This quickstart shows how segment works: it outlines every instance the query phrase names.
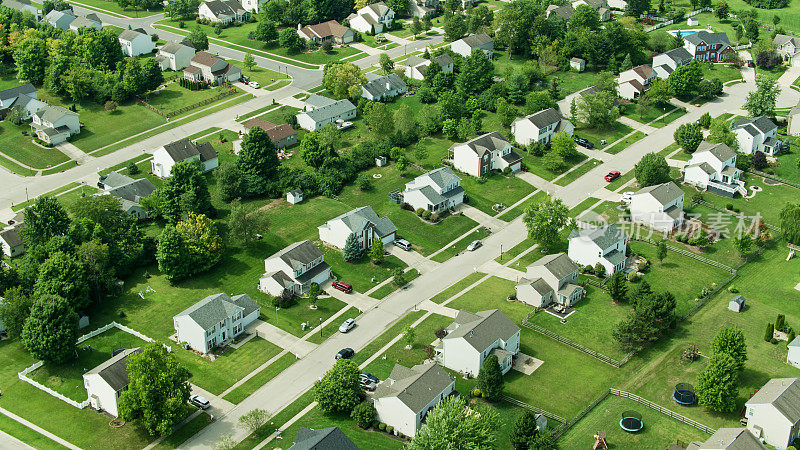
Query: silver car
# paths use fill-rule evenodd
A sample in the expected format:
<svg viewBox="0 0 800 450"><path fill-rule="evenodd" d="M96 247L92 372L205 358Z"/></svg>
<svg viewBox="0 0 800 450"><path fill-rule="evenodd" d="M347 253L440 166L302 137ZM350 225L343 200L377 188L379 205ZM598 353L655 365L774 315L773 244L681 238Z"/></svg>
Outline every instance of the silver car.
<svg viewBox="0 0 800 450"><path fill-rule="evenodd" d="M202 396L198 395L192 395L189 399L189 403L199 408L204 410L209 408L210 407L210 403L207 399Z"/></svg>
<svg viewBox="0 0 800 450"><path fill-rule="evenodd" d="M470 243L467 248L468 251L473 251L477 249L482 246L482 242L479 240L477 240Z"/></svg>
<svg viewBox="0 0 800 450"><path fill-rule="evenodd" d="M340 325L339 330L342 333L346 333L352 329L355 325L355 321L353 318L349 318L346 320Z"/></svg>

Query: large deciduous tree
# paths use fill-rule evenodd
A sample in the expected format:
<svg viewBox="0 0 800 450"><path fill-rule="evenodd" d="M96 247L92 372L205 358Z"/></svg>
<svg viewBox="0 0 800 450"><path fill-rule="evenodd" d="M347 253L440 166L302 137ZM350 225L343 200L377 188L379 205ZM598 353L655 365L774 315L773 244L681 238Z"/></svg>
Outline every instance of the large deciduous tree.
<svg viewBox="0 0 800 450"><path fill-rule="evenodd" d="M18 286L7 290L3 293L4 299L0 304L0 320L5 328L9 338L14 339L21 337L24 324L30 314L31 308L33 304L33 300L25 293L21 287Z"/></svg>
<svg viewBox="0 0 800 450"><path fill-rule="evenodd" d="M256 235L265 232L268 224L268 220L265 212L260 210L250 211L244 206L238 198L230 203L231 208L228 220L228 228L231 238L236 242L242 243L246 248Z"/></svg>
<svg viewBox="0 0 800 450"><path fill-rule="evenodd" d="M635 175L638 182L642 187L650 186L663 183L671 180L670 173L670 169L665 158L654 153L647 153L635 166Z"/></svg>
<svg viewBox="0 0 800 450"><path fill-rule="evenodd" d="M736 364L737 370L742 371L747 358L747 348L743 331L739 327L728 326L717 331L711 346L712 354L726 354L732 357Z"/></svg>
<svg viewBox="0 0 800 450"><path fill-rule="evenodd" d="M360 96L361 90L361 85L367 82L365 75L361 72L360 68L354 64L349 62L335 62L324 65L323 74L323 86L327 89L337 98L356 98Z"/></svg>
<svg viewBox="0 0 800 450"><path fill-rule="evenodd" d="M426 422L408 445L409 450L420 450L458 448L494 448L497 440L497 413L493 410L477 406L471 407L476 412L469 412L466 407L466 401L459 397L451 396L439 402L436 406L427 416Z"/></svg>
<svg viewBox="0 0 800 450"><path fill-rule="evenodd" d="M31 307L30 313L22 329L22 342L34 358L55 363L63 363L75 357L76 347L76 342L78 335L78 315L67 300L56 296L46 295L38 298Z"/></svg>
<svg viewBox="0 0 800 450"><path fill-rule="evenodd" d="M276 178L280 163L274 146L267 132L259 127L252 127L247 135L242 139L241 148L237 161L237 165L242 178L240 185L244 190L247 196L255 196L267 194L270 189L270 181Z"/></svg>
<svg viewBox="0 0 800 450"><path fill-rule="evenodd" d="M45 260L39 270L39 275L35 285L35 296L40 297L48 295L58 296L68 300L73 309L80 310L89 305L89 288L86 278L85 270L73 255L64 252L58 251Z"/></svg>
<svg viewBox="0 0 800 450"><path fill-rule="evenodd" d="M702 79L702 70L698 61L693 59L690 64L678 68L670 74L667 80L672 90L676 96L688 96L697 91L697 90Z"/></svg>
<svg viewBox="0 0 800 450"><path fill-rule="evenodd" d="M559 230L569 224L569 210L560 199L551 199L546 201L537 203L528 207L524 213L523 220L526 226L529 237L542 246L544 251L547 250L558 241L558 236Z"/></svg>
<svg viewBox="0 0 800 450"><path fill-rule="evenodd" d="M734 358L726 353L719 353L711 356L710 360L698 376L697 391L698 403L716 412L735 412L739 383L738 379L739 375L738 364Z"/></svg>
<svg viewBox="0 0 800 450"><path fill-rule="evenodd" d="M16 64L17 72L17 78L21 80L28 81L36 85L40 85L44 82L48 54L46 41L39 34L35 29L29 29L24 33L24 37L13 47L13 58Z"/></svg>
<svg viewBox="0 0 800 450"><path fill-rule="evenodd" d="M360 369L353 361L345 359L340 359L336 363L322 378L314 384L314 398L318 403L321 409L327 413L350 413L361 401L361 389L359 381Z"/></svg>
<svg viewBox="0 0 800 450"><path fill-rule="evenodd" d="M43 244L50 240L52 237L66 235L69 229L70 221L68 214L58 200L53 197L39 197L32 206L25 208L24 221L25 225L20 232L22 238L26 245L30 248Z"/></svg>
<svg viewBox="0 0 800 450"><path fill-rule="evenodd" d="M674 132L673 136L675 140L683 149L687 153L694 153L703 139L703 135L702 130L699 124L694 122L690 123L681 124Z"/></svg>
<svg viewBox="0 0 800 450"><path fill-rule="evenodd" d="M494 65L492 61L486 57L485 53L480 49L473 49L472 53L460 63L460 72L457 76L456 81L456 85L459 91L467 95L475 93L480 93L488 89L491 85L494 72Z"/></svg>
<svg viewBox="0 0 800 450"><path fill-rule="evenodd" d="M762 116L775 116L775 106L777 98L781 91L775 79L760 75L756 76L756 83L757 89L748 94L743 108L753 117Z"/></svg>
<svg viewBox="0 0 800 450"><path fill-rule="evenodd" d="M204 51L209 49L208 38L205 32L201 30L199 26L196 26L190 33L187 38L192 45L196 51ZM295 36L299 37L296 32L297 31L292 30Z"/></svg>

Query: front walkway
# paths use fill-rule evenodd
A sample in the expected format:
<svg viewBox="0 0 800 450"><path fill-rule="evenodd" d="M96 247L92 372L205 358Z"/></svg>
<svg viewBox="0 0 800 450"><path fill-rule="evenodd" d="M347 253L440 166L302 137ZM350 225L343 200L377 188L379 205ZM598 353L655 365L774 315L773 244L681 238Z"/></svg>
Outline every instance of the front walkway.
<svg viewBox="0 0 800 450"><path fill-rule="evenodd" d="M538 189L544 191L549 194L555 191L557 186L550 182L530 172L521 172L517 174L518 177L527 182Z"/></svg>
<svg viewBox="0 0 800 450"><path fill-rule="evenodd" d="M457 209L458 212L462 212L463 214L481 225L490 229L491 230L496 230L503 227L506 224L501 220L486 213L474 207L462 203Z"/></svg>
<svg viewBox="0 0 800 450"><path fill-rule="evenodd" d="M94 157L85 153L74 145L68 142L64 142L54 147L79 164L84 164L94 159Z"/></svg>
<svg viewBox="0 0 800 450"><path fill-rule="evenodd" d="M515 282L519 282L520 279L526 275L524 273L501 264L493 260L490 260L478 267L478 271L484 273L511 281Z"/></svg>
<svg viewBox="0 0 800 450"><path fill-rule="evenodd" d="M35 449L22 441L0 430L0 449L6 450L22 450Z"/></svg>
<svg viewBox="0 0 800 450"><path fill-rule="evenodd" d="M441 264L427 258L415 251L406 251L394 245L388 246L388 252L402 261L410 268L417 269L420 274L433 270Z"/></svg>
<svg viewBox="0 0 800 450"><path fill-rule="evenodd" d="M419 309L431 312L437 314L452 318L455 318L458 312L457 310L434 302L430 300L425 300L419 304Z"/></svg>
<svg viewBox="0 0 800 450"><path fill-rule="evenodd" d="M81 450L80 448L50 432L32 423L27 420L16 415L7 410L0 408L0 414L2 414L30 429L43 435L59 444L72 450Z"/></svg>
<svg viewBox="0 0 800 450"><path fill-rule="evenodd" d="M357 308L359 311L363 312L377 305L377 301L364 294L360 293L355 290L348 294L338 290L329 285L323 288L324 292L337 299L345 303L349 306Z"/></svg>

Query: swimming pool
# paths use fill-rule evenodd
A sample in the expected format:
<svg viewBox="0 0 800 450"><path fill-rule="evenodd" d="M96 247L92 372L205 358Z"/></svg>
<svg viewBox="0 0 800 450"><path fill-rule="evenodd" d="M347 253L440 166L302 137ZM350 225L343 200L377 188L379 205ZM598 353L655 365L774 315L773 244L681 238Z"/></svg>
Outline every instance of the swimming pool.
<svg viewBox="0 0 800 450"><path fill-rule="evenodd" d="M676 36L678 32L680 32L682 37L683 37L696 33L700 31L704 31L704 29L692 29L688 30L672 30L667 32L673 36Z"/></svg>

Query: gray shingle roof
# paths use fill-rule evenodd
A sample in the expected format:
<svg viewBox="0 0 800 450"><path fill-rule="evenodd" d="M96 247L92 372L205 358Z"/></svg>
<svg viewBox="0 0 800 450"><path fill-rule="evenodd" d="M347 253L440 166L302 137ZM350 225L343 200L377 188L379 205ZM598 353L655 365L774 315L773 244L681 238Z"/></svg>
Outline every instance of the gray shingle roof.
<svg viewBox="0 0 800 450"><path fill-rule="evenodd" d="M173 161L177 162L185 160L195 156L200 156L200 160L204 162L212 159L217 158L217 154L212 145L208 142L196 144L187 138L184 138L174 142L164 145L165 150Z"/></svg>
<svg viewBox="0 0 800 450"><path fill-rule="evenodd" d="M588 239L597 244L600 248L604 250L614 245L624 236L624 232L620 228L613 224L600 227L593 227L572 230L569 236L570 240L574 238Z"/></svg>
<svg viewBox="0 0 800 450"><path fill-rule="evenodd" d="M386 14L390 9L384 2L378 2L365 6L379 16L382 16Z"/></svg>
<svg viewBox="0 0 800 450"><path fill-rule="evenodd" d="M444 53L440 55L432 58L431 60L434 62L438 63L442 67L446 66L451 65L455 62L454 61L450 55L446 53Z"/></svg>
<svg viewBox="0 0 800 450"><path fill-rule="evenodd" d="M141 353L141 348L137 348L127 349L87 372L86 375L93 374L97 374L113 389L118 392L128 386L129 382L129 377L127 369L127 360L130 355L136 353Z"/></svg>
<svg viewBox="0 0 800 450"><path fill-rule="evenodd" d="M298 431L293 444L288 450L358 450L358 447L337 427L333 427L316 430L305 427L301 427Z"/></svg>
<svg viewBox="0 0 800 450"><path fill-rule="evenodd" d="M474 49L485 45L491 43L493 43L493 39L488 35L483 33L479 33L464 37L465 38L460 39L471 48Z"/></svg>
<svg viewBox="0 0 800 450"><path fill-rule="evenodd" d="M127 184L112 188L107 190L108 194L121 199L137 204L139 204L142 199L151 195L155 190L155 186L146 178L140 178L142 179L131 180L131 182Z"/></svg>
<svg viewBox="0 0 800 450"><path fill-rule="evenodd" d="M450 167L444 166L445 167L438 168L428 172L425 174L435 183L441 188L444 188L454 183L460 183L461 180Z"/></svg>
<svg viewBox="0 0 800 450"><path fill-rule="evenodd" d="M736 156L736 152L731 149L726 144L722 143L711 143L706 141L702 141L695 153L695 155L706 152L710 152L713 156L721 162L727 161Z"/></svg>
<svg viewBox="0 0 800 450"><path fill-rule="evenodd" d="M684 36L683 39L695 45L699 45L704 42L709 45L716 44L721 44L729 46L730 44L727 34L723 32L711 33L704 30Z"/></svg>
<svg viewBox="0 0 800 450"><path fill-rule="evenodd" d="M209 329L216 324L231 316L237 311L242 312L243 317L260 308L247 294L243 294L231 297L223 293L211 295L196 303L175 316L188 316L204 330Z"/></svg>
<svg viewBox="0 0 800 450"><path fill-rule="evenodd" d="M7 228L0 231L0 238L8 244L11 248L24 244L19 234L19 231L24 224L19 224L19 225L12 227Z"/></svg>
<svg viewBox="0 0 800 450"><path fill-rule="evenodd" d="M297 269L302 264L308 265L324 255L310 240L306 240L294 243L268 258L280 258L293 269Z"/></svg>
<svg viewBox="0 0 800 450"><path fill-rule="evenodd" d="M318 108L326 106L331 105L338 101L317 94L313 94L307 98L304 103L307 107L311 109Z"/></svg>
<svg viewBox="0 0 800 450"><path fill-rule="evenodd" d="M789 347L800 347L800 336L797 336L796 338L786 345Z"/></svg>
<svg viewBox="0 0 800 450"><path fill-rule="evenodd" d="M463 145L467 146L479 156L481 156L487 151L495 151L500 150L504 147L509 144L509 141L502 136L499 132L495 131L477 137L469 141L462 143L457 143L452 145L451 148Z"/></svg>
<svg viewBox="0 0 800 450"><path fill-rule="evenodd" d="M779 46L786 44L788 42L792 42L795 47L800 47L800 38L792 36L781 34L776 34L776 35L773 41L774 45Z"/></svg>
<svg viewBox="0 0 800 450"><path fill-rule="evenodd" d="M118 35L119 40L132 41L141 35L148 36L147 34L141 31L132 29L127 29Z"/></svg>
<svg viewBox="0 0 800 450"><path fill-rule="evenodd" d="M24 84L0 91L0 102L4 102L7 100L13 99L22 96L35 96L37 91L35 87L30 83L26 83Z"/></svg>
<svg viewBox="0 0 800 450"><path fill-rule="evenodd" d="M328 222L340 220L347 226L351 233L360 231L366 228L370 223L374 225L379 236L383 237L397 231L396 227L388 217L380 218L370 206L364 206L350 211L335 218Z"/></svg>
<svg viewBox="0 0 800 450"><path fill-rule="evenodd" d="M374 398L396 397L412 410L418 414L430 403L440 395L454 380L448 372L438 364L422 364L409 368L396 364L389 377L378 385L374 393Z"/></svg>
<svg viewBox="0 0 800 450"><path fill-rule="evenodd" d="M63 117L69 115L78 116L78 114L74 112L60 106L48 105L42 108L34 114L38 117L43 121L53 123L59 120Z"/></svg>
<svg viewBox="0 0 800 450"><path fill-rule="evenodd" d="M520 328L498 309L482 311L473 314L464 310L459 311L454 321L448 328L454 330L442 339L446 340L462 338L477 351L482 352L492 345L499 339L507 341L521 330Z"/></svg>
<svg viewBox="0 0 800 450"><path fill-rule="evenodd" d="M375 97L384 97L390 95L394 91L399 91L403 92L407 90L407 85L396 73L391 73L387 75L373 79L362 85L363 89Z"/></svg>
<svg viewBox="0 0 800 450"><path fill-rule="evenodd" d="M578 268L576 264L567 256L567 253L560 253L547 255L541 258L532 264L534 266L543 266L559 280L564 278L576 271Z"/></svg>
<svg viewBox="0 0 800 450"><path fill-rule="evenodd" d="M209 9L215 16L219 16L220 14L233 15L240 14L244 12L244 10L239 2L234 0L212 0L205 3Z"/></svg>
<svg viewBox="0 0 800 450"><path fill-rule="evenodd" d="M766 383L763 387L746 402L746 405L753 404L772 404L776 409L780 413L793 424L800 421L800 380L797 378L773 378Z"/></svg>
<svg viewBox="0 0 800 450"><path fill-rule="evenodd" d="M700 450L709 449L742 450L758 450L767 448L746 428L720 428L710 437L703 443L696 447Z"/></svg>
<svg viewBox="0 0 800 450"><path fill-rule="evenodd" d="M318 106L311 110L304 112L316 123L326 121L350 111L357 109L349 100L343 99L322 106Z"/></svg>
<svg viewBox="0 0 800 450"><path fill-rule="evenodd" d="M665 205L684 195L684 192L672 181L643 188L636 192L637 195L648 193L654 197L657 201L663 205Z"/></svg>
<svg viewBox="0 0 800 450"><path fill-rule="evenodd" d="M549 293L553 292L553 288L546 282L541 278L537 278L533 280L522 278L519 283L521 285L528 285L532 287L540 295L545 295Z"/></svg>
<svg viewBox="0 0 800 450"><path fill-rule="evenodd" d="M678 47L669 51L662 53L667 56L676 63L687 60L692 59L692 55L689 52L685 47Z"/></svg>
<svg viewBox="0 0 800 450"><path fill-rule="evenodd" d="M766 133L772 130L777 128L777 125L765 116L760 116L753 118L738 118L733 128L734 129L744 127L748 125L752 125L753 126L762 133Z"/></svg>
<svg viewBox="0 0 800 450"><path fill-rule="evenodd" d="M515 122L518 121L527 120L539 129L558 123L562 120L562 116L559 110L555 108L549 108L529 115L523 118L516 119Z"/></svg>
<svg viewBox="0 0 800 450"><path fill-rule="evenodd" d="M162 53L171 54L176 54L180 50L185 47L190 49L193 51L195 50L191 47L187 46L182 43L176 42L167 42L159 49Z"/></svg>

